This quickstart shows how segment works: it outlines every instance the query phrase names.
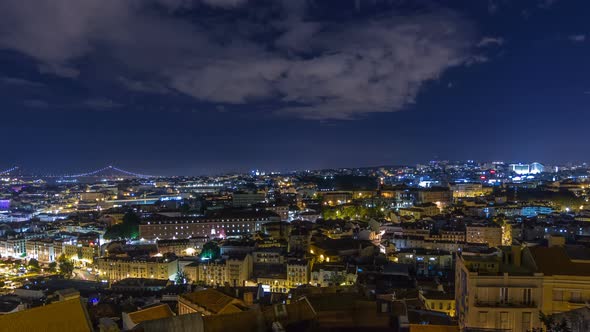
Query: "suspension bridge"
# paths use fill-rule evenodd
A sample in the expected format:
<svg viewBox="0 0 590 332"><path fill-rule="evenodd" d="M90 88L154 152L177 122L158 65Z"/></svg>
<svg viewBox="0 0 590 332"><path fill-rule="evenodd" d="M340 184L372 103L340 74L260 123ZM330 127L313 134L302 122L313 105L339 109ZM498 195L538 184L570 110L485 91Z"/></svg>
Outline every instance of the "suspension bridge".
<svg viewBox="0 0 590 332"><path fill-rule="evenodd" d="M8 175L12 173L13 173L19 169L19 167L18 166L14 166L10 168L2 171L0 171L0 175Z"/></svg>
<svg viewBox="0 0 590 332"><path fill-rule="evenodd" d="M154 178L159 176L138 173L116 167L117 166L110 165L87 172L68 174L44 174L34 175L43 178L61 178L66 179L89 178ZM17 166L13 166L13 167L0 171L0 176L22 176L22 169Z"/></svg>

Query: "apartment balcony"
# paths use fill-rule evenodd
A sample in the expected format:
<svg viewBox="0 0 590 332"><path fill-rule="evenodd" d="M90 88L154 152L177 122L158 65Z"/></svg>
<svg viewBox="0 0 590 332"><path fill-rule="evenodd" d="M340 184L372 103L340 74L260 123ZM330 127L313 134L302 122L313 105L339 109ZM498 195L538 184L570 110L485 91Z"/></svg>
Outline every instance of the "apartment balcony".
<svg viewBox="0 0 590 332"><path fill-rule="evenodd" d="M487 301L480 301L476 300L475 303L475 307L486 308L535 308L537 307L537 303L533 301L531 302L526 303L522 302L509 302Z"/></svg>

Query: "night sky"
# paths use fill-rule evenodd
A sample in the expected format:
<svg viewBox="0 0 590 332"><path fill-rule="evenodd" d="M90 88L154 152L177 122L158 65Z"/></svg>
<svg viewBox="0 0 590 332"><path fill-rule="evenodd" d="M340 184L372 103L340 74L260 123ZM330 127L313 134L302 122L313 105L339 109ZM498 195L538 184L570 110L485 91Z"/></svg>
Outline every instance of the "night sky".
<svg viewBox="0 0 590 332"><path fill-rule="evenodd" d="M4 0L0 2L0 127L3 139L0 170L16 164L29 171L67 173L94 169L110 164L148 174L203 174L256 169L272 170L410 164L436 159L463 159L554 162L587 161L590 147L587 129L590 123L590 0L469 0L459 1L373 0L194 0Z"/></svg>

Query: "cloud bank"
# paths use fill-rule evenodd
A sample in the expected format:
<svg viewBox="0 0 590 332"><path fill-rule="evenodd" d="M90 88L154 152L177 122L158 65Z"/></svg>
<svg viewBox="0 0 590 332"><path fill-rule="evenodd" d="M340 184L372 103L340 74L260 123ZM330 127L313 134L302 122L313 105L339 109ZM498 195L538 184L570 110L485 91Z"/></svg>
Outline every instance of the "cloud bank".
<svg viewBox="0 0 590 332"><path fill-rule="evenodd" d="M349 18L343 21L318 19L314 14L319 6L317 2L298 0L99 0L37 0L34 6L19 0L0 1L0 48L18 51L38 61L40 72L74 79L80 76L80 63L95 61L112 62L126 68L126 73L115 75L113 81L132 91L165 94L175 91L193 97L196 101L220 104L272 104L278 114L289 114L310 119L352 119L367 113L396 111L414 102L424 83L438 78L448 69L487 60L479 48L502 45L502 38L478 38L471 23L450 11L439 9L419 13L403 14L393 11L377 16ZM143 80L127 78L128 73L140 73Z"/></svg>

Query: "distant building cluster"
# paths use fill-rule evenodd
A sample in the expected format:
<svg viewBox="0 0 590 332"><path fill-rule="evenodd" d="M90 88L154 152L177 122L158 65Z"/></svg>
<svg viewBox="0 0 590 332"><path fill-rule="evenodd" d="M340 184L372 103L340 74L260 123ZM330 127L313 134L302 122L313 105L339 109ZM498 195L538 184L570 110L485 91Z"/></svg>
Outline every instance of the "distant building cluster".
<svg viewBox="0 0 590 332"><path fill-rule="evenodd" d="M39 330L42 321L47 330L112 331L312 331L335 330L434 331L505 331L524 332L549 328L550 321L566 324L570 331L587 331L590 324L590 191L590 169L585 164L545 165L538 163L470 162L433 161L423 165L336 169L283 173L258 170L250 173L194 177L155 178L129 172L124 176L103 176L93 171L82 177L3 176L0 182L0 326L17 326L16 330Z"/></svg>

